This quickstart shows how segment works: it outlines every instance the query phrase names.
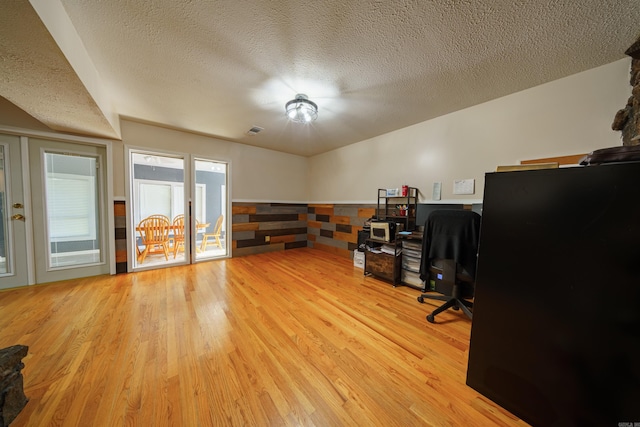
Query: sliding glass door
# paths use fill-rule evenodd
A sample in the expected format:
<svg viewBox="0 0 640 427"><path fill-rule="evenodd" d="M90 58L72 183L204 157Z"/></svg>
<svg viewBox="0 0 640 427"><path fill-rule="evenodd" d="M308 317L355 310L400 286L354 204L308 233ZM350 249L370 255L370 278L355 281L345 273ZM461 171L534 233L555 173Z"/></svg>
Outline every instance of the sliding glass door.
<svg viewBox="0 0 640 427"><path fill-rule="evenodd" d="M193 163L195 172L195 194L192 213L195 217L197 234L196 235L195 256L196 260L202 260L228 256L227 222L228 218L227 211L228 206L227 197L227 175L228 165L224 162L200 159L195 159Z"/></svg>
<svg viewBox="0 0 640 427"><path fill-rule="evenodd" d="M131 225L135 231L135 238L130 242L131 248L133 269L155 268L228 256L227 216L228 202L227 163L218 161L192 158L189 163L184 156L156 152L132 150L130 151L130 181L131 207L130 211Z"/></svg>
<svg viewBox="0 0 640 427"><path fill-rule="evenodd" d="M185 196L185 161L183 157L165 155L160 153L144 152L130 152L132 206L131 213L135 234L133 245L133 267L155 267L188 262L186 247L190 246L188 205Z"/></svg>

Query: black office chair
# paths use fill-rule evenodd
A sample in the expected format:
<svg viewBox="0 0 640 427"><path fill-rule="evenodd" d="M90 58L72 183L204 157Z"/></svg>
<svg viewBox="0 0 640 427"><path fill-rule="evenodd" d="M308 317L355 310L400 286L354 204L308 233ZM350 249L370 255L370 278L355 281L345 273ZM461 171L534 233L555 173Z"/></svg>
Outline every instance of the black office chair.
<svg viewBox="0 0 640 427"><path fill-rule="evenodd" d="M420 271L420 277L425 283L425 289L429 289L433 283L435 290L446 295L421 294L417 299L422 304L425 298L446 302L426 317L429 322L434 323L436 315L450 308L460 309L472 320L472 314L473 302L463 299L473 297L480 228L480 214L469 210L447 210L443 209L432 212L425 223L422 256Z"/></svg>

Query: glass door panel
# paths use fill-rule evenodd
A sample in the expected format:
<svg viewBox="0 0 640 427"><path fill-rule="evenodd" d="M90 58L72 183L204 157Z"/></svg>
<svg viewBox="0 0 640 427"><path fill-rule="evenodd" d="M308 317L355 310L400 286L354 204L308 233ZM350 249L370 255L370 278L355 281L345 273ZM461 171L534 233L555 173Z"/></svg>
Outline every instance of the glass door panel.
<svg viewBox="0 0 640 427"><path fill-rule="evenodd" d="M6 184L8 180L8 177L6 173L7 169L5 165L5 146L0 145L0 174L1 172L0 179L0 275L6 275L12 273L11 265L13 261L9 245L11 241L9 234L9 223L7 214L9 210L7 202L7 191Z"/></svg>
<svg viewBox="0 0 640 427"><path fill-rule="evenodd" d="M228 256L227 219L228 202L227 187L227 177L228 167L227 163L208 160L196 159L194 163L195 169L195 183L192 210L195 221L196 234L195 239L196 261Z"/></svg>
<svg viewBox="0 0 640 427"><path fill-rule="evenodd" d="M188 227L188 214L185 221L185 209L186 203L184 195L185 177L184 158L155 153L131 151L131 169L132 219L135 230L135 238L133 242L133 268L157 267L187 262L187 250L189 244Z"/></svg>
<svg viewBox="0 0 640 427"><path fill-rule="evenodd" d="M31 182L36 282L41 283L109 273L108 256L109 251L107 199L106 190L106 149L102 146L84 145L57 141L29 139L29 157L31 165Z"/></svg>
<svg viewBox="0 0 640 427"><path fill-rule="evenodd" d="M47 226L47 244L48 252L47 263L49 269L72 266L84 266L104 262L103 245L99 225L100 202L97 158L92 156L63 154L54 152L45 152L45 186L45 203Z"/></svg>
<svg viewBox="0 0 640 427"><path fill-rule="evenodd" d="M20 138L16 136L0 134L0 289L12 288L29 284L27 258L27 240L25 210L23 199L23 182L21 172L21 147Z"/></svg>

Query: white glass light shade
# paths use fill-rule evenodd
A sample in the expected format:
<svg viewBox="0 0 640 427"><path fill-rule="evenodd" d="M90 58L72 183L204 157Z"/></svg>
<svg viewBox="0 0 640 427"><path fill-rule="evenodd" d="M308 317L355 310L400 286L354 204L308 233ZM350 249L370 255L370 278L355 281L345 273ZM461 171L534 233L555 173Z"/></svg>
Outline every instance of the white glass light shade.
<svg viewBox="0 0 640 427"><path fill-rule="evenodd" d="M285 106L286 114L291 121L302 123L308 123L315 120L318 115L318 108L316 104L308 99L307 95L301 94L297 94L294 100L287 102Z"/></svg>

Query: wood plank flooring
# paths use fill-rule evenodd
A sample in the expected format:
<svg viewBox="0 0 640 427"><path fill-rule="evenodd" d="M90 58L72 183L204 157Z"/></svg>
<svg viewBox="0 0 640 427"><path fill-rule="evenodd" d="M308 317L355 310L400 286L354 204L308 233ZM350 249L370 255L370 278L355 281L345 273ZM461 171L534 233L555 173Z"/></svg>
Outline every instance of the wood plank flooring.
<svg viewBox="0 0 640 427"><path fill-rule="evenodd" d="M11 426L357 426L522 426L526 424L465 385L470 329L470 321L461 313L450 310L438 316L436 325L424 320L437 301L416 302L419 291L406 287L393 288L389 283L366 277L349 260L312 249L298 249L137 273L96 277L0 292L0 349L17 343L30 346L23 371L25 392L30 401Z"/></svg>

